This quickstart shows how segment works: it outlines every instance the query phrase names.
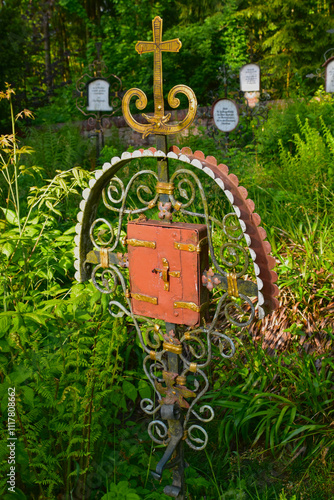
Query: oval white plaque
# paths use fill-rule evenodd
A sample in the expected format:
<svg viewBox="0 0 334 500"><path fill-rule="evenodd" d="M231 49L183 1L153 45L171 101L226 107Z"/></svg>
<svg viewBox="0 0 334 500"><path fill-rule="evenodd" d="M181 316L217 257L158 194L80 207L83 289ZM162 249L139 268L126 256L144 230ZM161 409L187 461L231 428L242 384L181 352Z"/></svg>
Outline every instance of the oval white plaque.
<svg viewBox="0 0 334 500"><path fill-rule="evenodd" d="M213 104L212 113L213 119L216 127L220 130L224 132L229 132L233 130L237 127L239 120L239 116L238 109L234 101L227 99L219 99Z"/></svg>

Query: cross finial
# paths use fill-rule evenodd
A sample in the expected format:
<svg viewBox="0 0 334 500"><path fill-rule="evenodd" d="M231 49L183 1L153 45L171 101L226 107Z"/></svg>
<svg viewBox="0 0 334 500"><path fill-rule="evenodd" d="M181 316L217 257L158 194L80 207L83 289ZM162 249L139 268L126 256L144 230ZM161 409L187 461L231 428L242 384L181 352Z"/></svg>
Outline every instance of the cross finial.
<svg viewBox="0 0 334 500"><path fill-rule="evenodd" d="M182 45L179 39L174 39L167 41L162 41L162 20L158 15L152 20L153 34L153 41L138 41L135 48L139 54L150 52L154 52L154 82L153 86L154 102L155 111L153 116L143 115L150 124L141 124L135 121L130 112L129 107L130 101L133 96L137 96L136 105L138 109L144 109L147 104L147 99L145 94L139 89L131 89L124 95L122 106L124 117L130 127L139 132L143 133L143 137L153 133L162 135L173 134L182 130L191 124L196 115L197 103L196 97L193 91L188 87L184 85L177 85L169 92L168 99L170 106L174 108L179 106L180 102L175 96L178 93L183 93L188 97L189 103L189 108L187 116L183 121L176 125L168 125L171 114L164 115L163 87L162 82L162 52L178 52Z"/></svg>

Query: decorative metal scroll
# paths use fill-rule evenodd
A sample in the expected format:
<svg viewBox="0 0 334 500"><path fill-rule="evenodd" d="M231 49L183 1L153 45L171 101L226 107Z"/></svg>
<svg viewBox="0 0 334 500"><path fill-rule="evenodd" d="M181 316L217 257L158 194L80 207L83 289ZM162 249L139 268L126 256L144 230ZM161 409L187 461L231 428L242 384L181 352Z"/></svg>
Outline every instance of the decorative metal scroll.
<svg viewBox="0 0 334 500"><path fill-rule="evenodd" d="M122 109L127 123L145 137L154 132L160 151L153 148L124 153L104 164L83 192L75 238L76 278L79 282L91 279L97 290L109 297L109 312L114 317L126 316L133 324L144 353L143 369L152 386L154 397L141 400L141 409L153 419L148 426L148 433L154 442L167 447L152 476L160 481L164 468L173 468L173 484L166 486L164 492L169 496L183 500L185 491L183 441L195 450L203 450L209 438L204 425L214 418L214 408L201 401L210 386L205 371L217 349L225 360L235 355L235 344L227 334L230 329L248 327L257 312L259 319L277 307L276 275L272 270L276 262L269 254L271 249L264 230L259 226L261 219L254 211L254 205L234 174L229 174L226 166L198 151L194 153L188 148L179 149L173 146L167 154L167 135L177 133L189 126L195 118L197 102L194 92L187 86L177 85L169 91L168 102L173 109L181 103L175 96L180 92L188 97L189 109L184 120L176 124L170 124L171 114L164 111L162 69L162 52L178 52L182 46L179 38L162 42L162 19L156 16L153 21L153 41L140 41L135 45L138 54L154 52L154 116L143 114L148 123L140 125L130 113L130 102L133 96L137 96L136 107L143 110L147 104L146 94L138 89L131 89L123 96ZM120 176L117 172L131 161L156 156L157 168L137 171L129 178L125 169ZM206 194L211 183L212 192L218 187L224 195L222 214L212 213ZM172 258L180 253L185 257L176 271L169 268L169 251ZM177 281L181 291L170 294L170 278ZM148 293L161 278L155 292L157 296ZM136 285L144 277L148 288ZM161 263L152 269L151 264L157 257ZM105 90L105 85L101 82L93 88ZM170 164L176 161L176 168L170 173ZM165 316L165 297L170 308ZM179 309L184 309L184 316L179 316ZM165 245L164 236L171 246ZM184 268L191 272L183 275ZM180 238L171 241L170 236Z"/></svg>
<svg viewBox="0 0 334 500"><path fill-rule="evenodd" d="M213 345L218 345L221 357L228 358L234 354L235 348L233 341L221 331L229 325L240 327L249 326L255 315L255 296L259 317L277 307L277 287L273 283L277 276L270 270L276 262L269 256L270 246L265 240L265 232L259 227L260 217L253 213L254 205L247 197L247 191L239 185L237 179L233 174L229 174L226 166L217 164L213 157L206 158L198 151L194 156L187 147L182 153L175 147L166 157L188 164L188 168L177 168L169 180L175 187L168 196L174 215L189 220L200 219L207 225L211 267L203 273L202 284L215 294L210 315L212 319L206 325L193 329L183 328L178 338L160 322L134 315L128 294L127 255L122 244L122 231L128 218L134 216L144 217L149 210L161 210L154 187L158 179L157 173L153 170L146 169L134 174L126 185L116 171L132 159L148 156L165 156L153 149L122 154L122 158L115 158L96 173L88 188L83 193L82 211L78 215L76 243L76 277L80 282L90 277L98 291L110 295L109 310L111 315L115 317L126 315L131 318L146 356L144 360L144 370L154 389L156 403L150 399L143 399L140 406L146 414L155 416L163 405L176 403L186 410L183 422L184 440L192 449L201 450L207 445L208 436L204 426L189 422L193 416L202 424L214 419L214 411L210 405L199 403L210 385L204 371L211 361ZM225 194L231 208L220 220L210 215L204 188L199 176L193 171L193 167L199 169L215 181ZM154 419L147 430L154 442L168 445L167 427L160 419ZM178 374L169 372L166 357L169 352L177 352L183 364L182 371ZM107 217L97 217L97 197L102 198L103 209L111 214ZM223 239L218 246L211 230L220 227ZM123 293L124 299L121 303L111 297L118 286ZM201 211L192 209L195 200ZM255 273L256 283L247 278ZM136 195L136 204L131 201ZM109 221L110 217L114 220L113 225Z"/></svg>
<svg viewBox="0 0 334 500"><path fill-rule="evenodd" d="M97 121L101 121L103 126L108 126L110 123L109 119L115 112L120 110L121 106L121 100L124 94L122 91L122 82L120 78L112 73L108 73L108 69L104 62L100 57L101 44L97 43L97 58L93 63L89 65L89 73L85 73L77 80L76 85L75 98L76 96L76 107L83 115L91 117L88 119L89 125L95 126ZM110 84L111 92L109 93L110 99L110 103L113 110L109 113L103 114L85 110L84 109L88 97L87 92L87 83L98 78L108 81L112 78L114 81Z"/></svg>
<svg viewBox="0 0 334 500"><path fill-rule="evenodd" d="M165 467L173 468L173 484L165 487L164 492L174 498L184 499L182 492L184 488L182 442L195 450L203 450L209 439L204 425L214 419L214 409L201 401L210 386L205 372L217 348L224 359L231 358L236 350L233 341L227 334L230 328L249 326L257 312L259 319L277 307L276 273L272 271L276 261L270 256L270 244L265 241L266 233L260 226L260 218L254 211L254 203L248 199L246 189L239 185L237 177L229 173L226 165L218 164L214 157L205 157L203 153L172 147L167 154L153 148L124 153L104 164L83 192L75 238L76 278L79 282L91 279L97 290L109 296L109 312L114 317L127 316L133 323L143 350L146 354L143 364L144 371L153 388L154 397L141 400L141 409L152 418L147 430L153 442L167 446L165 452L152 475L159 480ZM143 220L154 215L168 223L172 218L186 222L202 221L206 226L210 263L201 276L202 283L212 294L209 310L209 319L198 327L177 325L133 314L129 292L128 259L126 248L125 227L129 219ZM168 182L161 182L158 171L147 168L137 172L125 182L126 176L116 174L131 161L154 157L159 161L178 162ZM226 211L220 218L211 214L207 196L208 181L216 183L224 195ZM177 355L177 367L173 371L171 357ZM207 175L204 189L202 173ZM123 296L123 300L116 300L116 296Z"/></svg>
<svg viewBox="0 0 334 500"><path fill-rule="evenodd" d="M182 45L179 39L175 39L167 41L162 41L162 20L158 15L152 20L153 34L153 41L139 41L136 45L136 51L140 54L154 52L154 116L143 114L144 118L150 123L142 124L135 120L130 111L130 102L132 97L137 96L136 107L142 111L147 105L147 98L144 92L139 89L130 89L124 96L122 104L122 108L124 117L129 126L146 137L150 134L166 135L178 133L188 127L193 121L196 115L197 103L196 97L192 89L185 85L177 85L172 88L168 95L168 103L173 108L177 108L180 103L179 99L175 97L178 93L183 93L188 98L189 104L188 112L185 118L178 124L170 124L171 112L165 115L164 108L162 76L162 52L178 52Z"/></svg>

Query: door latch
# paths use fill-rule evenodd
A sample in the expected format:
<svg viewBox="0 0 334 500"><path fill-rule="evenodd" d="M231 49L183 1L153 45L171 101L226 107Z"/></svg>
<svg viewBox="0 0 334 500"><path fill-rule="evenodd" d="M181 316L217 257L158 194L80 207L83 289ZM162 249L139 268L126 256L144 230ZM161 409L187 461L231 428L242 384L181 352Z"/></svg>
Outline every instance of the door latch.
<svg viewBox="0 0 334 500"><path fill-rule="evenodd" d="M178 271L170 271L168 260L166 258L162 258L162 269L156 269L156 268L152 270L152 273L158 273L159 275L162 279L164 283L164 290L169 292L170 288L170 283L169 278L171 277L180 278L182 272Z"/></svg>

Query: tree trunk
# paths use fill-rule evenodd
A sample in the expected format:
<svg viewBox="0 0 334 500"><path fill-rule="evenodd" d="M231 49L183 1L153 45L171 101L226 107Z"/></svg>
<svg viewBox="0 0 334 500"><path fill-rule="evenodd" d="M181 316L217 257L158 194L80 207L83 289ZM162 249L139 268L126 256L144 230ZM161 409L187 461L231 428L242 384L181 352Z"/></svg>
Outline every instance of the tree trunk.
<svg viewBox="0 0 334 500"><path fill-rule="evenodd" d="M45 70L45 80L47 88L48 94L52 94L52 77L51 58L50 41L49 18L49 12L43 12L43 26L44 48Z"/></svg>

